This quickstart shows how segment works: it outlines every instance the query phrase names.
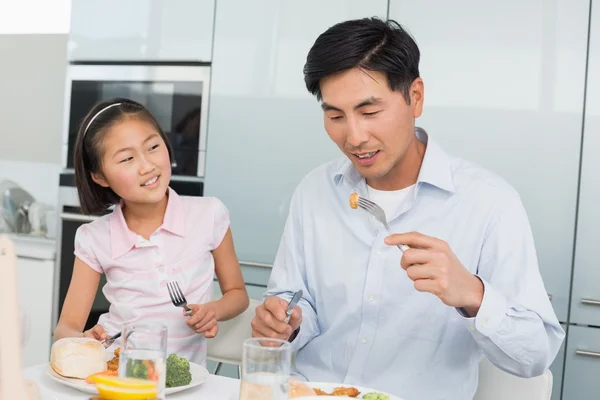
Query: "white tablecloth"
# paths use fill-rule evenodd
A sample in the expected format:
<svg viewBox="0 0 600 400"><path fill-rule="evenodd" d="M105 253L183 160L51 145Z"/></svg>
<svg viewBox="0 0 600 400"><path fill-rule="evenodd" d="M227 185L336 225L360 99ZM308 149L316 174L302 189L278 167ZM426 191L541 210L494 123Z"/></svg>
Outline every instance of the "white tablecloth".
<svg viewBox="0 0 600 400"><path fill-rule="evenodd" d="M239 380L220 376L210 375L206 382L198 387L174 394L167 397L168 400L236 400L239 398ZM36 383L40 389L43 400L89 400L93 395L81 392L69 387L59 384L46 375L47 364L43 364L23 369L24 379L30 380Z"/></svg>

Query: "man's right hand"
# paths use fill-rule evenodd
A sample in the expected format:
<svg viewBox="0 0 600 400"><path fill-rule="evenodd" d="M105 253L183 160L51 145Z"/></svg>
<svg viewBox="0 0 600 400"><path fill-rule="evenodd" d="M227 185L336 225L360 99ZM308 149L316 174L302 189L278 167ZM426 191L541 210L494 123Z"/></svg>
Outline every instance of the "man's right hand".
<svg viewBox="0 0 600 400"><path fill-rule="evenodd" d="M300 325L302 321L302 311L299 306L295 306L289 322L285 323L288 301L276 296L271 296L266 299L263 304L259 305L256 309L256 315L251 324L253 337L261 337L274 338L284 340L288 340L292 334Z"/></svg>
<svg viewBox="0 0 600 400"><path fill-rule="evenodd" d="M104 328L100 325L95 325L94 327L84 332L83 335L84 337L91 338L95 339L99 341L102 341L108 338L108 334L105 332Z"/></svg>

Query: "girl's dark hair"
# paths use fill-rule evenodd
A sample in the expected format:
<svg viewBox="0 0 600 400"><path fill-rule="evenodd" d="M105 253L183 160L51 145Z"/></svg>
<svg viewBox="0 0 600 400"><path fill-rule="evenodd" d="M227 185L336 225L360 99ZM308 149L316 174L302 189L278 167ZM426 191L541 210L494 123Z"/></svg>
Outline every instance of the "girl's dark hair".
<svg viewBox="0 0 600 400"><path fill-rule="evenodd" d="M406 102L410 104L410 88L415 79L419 78L419 70L420 52L414 39L394 20L383 21L377 18L365 18L341 22L331 27L319 36L310 50L304 68L305 83L309 92L321 100L320 80L328 76L354 68L358 68L386 73L390 90L401 92L405 98Z"/></svg>
<svg viewBox="0 0 600 400"><path fill-rule="evenodd" d="M141 104L131 100L122 98L115 99L98 103L91 109L81 122L78 131L74 151L74 161L75 181L81 208L84 214L95 214L103 212L110 206L119 202L120 198L112 189L103 187L92 180L92 173L100 173L102 164L102 141L107 131L117 123L132 118L143 120L151 124L161 136L167 147L170 159L173 162L173 151L170 143L154 116Z"/></svg>

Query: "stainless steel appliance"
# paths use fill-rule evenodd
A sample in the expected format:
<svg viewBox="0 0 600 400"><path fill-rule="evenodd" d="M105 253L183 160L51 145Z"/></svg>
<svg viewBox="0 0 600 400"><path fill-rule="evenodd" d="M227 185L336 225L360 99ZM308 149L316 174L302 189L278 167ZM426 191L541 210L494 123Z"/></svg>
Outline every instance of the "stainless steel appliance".
<svg viewBox="0 0 600 400"><path fill-rule="evenodd" d="M157 119L161 127L171 141L174 150L173 171L174 179L186 179L197 180L204 176L206 154L208 101L210 85L210 66L198 63L167 65L162 63L146 64L116 63L110 64L85 63L69 65L67 72L63 140L63 168L73 169L73 151L78 127L86 114L97 102L117 97L129 98L144 104Z"/></svg>

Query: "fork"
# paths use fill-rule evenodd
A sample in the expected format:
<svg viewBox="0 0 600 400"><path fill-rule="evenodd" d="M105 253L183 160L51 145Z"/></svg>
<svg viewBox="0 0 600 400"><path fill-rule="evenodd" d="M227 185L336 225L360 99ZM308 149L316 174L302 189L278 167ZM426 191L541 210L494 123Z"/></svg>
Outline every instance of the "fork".
<svg viewBox="0 0 600 400"><path fill-rule="evenodd" d="M385 226L389 233L389 235L393 233L387 222L387 218L383 209L375 203L367 199L358 196L358 206L363 209L367 211L378 221ZM397 245L398 248L403 252L410 248L406 245Z"/></svg>
<svg viewBox="0 0 600 400"><path fill-rule="evenodd" d="M185 297L177 281L167 282L167 288L172 302L176 307L180 307L185 308L186 312L188 316L192 314L192 309L187 306L187 302Z"/></svg>

